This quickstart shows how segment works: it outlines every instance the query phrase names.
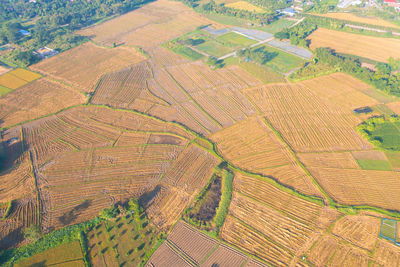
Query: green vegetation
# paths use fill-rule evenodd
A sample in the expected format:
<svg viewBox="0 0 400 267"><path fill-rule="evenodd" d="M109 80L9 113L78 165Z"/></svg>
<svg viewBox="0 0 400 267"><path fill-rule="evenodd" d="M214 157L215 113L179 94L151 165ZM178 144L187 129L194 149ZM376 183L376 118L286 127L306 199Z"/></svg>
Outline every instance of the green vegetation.
<svg viewBox="0 0 400 267"><path fill-rule="evenodd" d="M293 69L297 68L303 65L305 61L297 57L274 48L266 46L265 50L270 53L275 53L278 55L272 59L268 62L265 64L269 67L277 72L286 73Z"/></svg>
<svg viewBox="0 0 400 267"><path fill-rule="evenodd" d="M226 163L221 163L216 169L209 182L198 195L192 205L185 210L184 217L185 220L190 223L201 229L209 231L213 236L217 236L227 214L232 195L232 186L234 174L228 169Z"/></svg>
<svg viewBox="0 0 400 267"><path fill-rule="evenodd" d="M307 11L315 13L326 13L329 11L334 11L339 1L337 0L322 0L320 1L315 1L313 5L311 5L308 9L304 10Z"/></svg>
<svg viewBox="0 0 400 267"><path fill-rule="evenodd" d="M313 63L315 68L317 64L323 64L324 67L328 67L327 73L328 72L340 71L351 75L367 83L372 85L376 88L383 91L388 94L400 96L400 73L392 73L390 66L384 63L377 64L378 71L373 71L367 68L361 66L360 62L350 57L345 57L338 55L330 49L326 48L317 48L315 51L315 57ZM300 74L305 70L300 70L291 77L295 78L303 77ZM308 66L304 66L309 68Z"/></svg>
<svg viewBox="0 0 400 267"><path fill-rule="evenodd" d="M277 49L267 46L258 46L258 47L247 49L242 50L237 52L237 55L242 58L246 62L250 62L252 61L258 64L267 66L275 71L282 73L286 73L293 69L301 66L304 61L294 56Z"/></svg>
<svg viewBox="0 0 400 267"><path fill-rule="evenodd" d="M383 219L382 220L380 232L380 235L384 237L392 240L395 241L396 239L397 222L393 220Z"/></svg>
<svg viewBox="0 0 400 267"><path fill-rule="evenodd" d="M386 151L385 153L389 161L393 167L393 168L400 169L400 152L398 152Z"/></svg>
<svg viewBox="0 0 400 267"><path fill-rule="evenodd" d="M326 75L337 71L336 69L332 68L329 64L312 61L313 62L306 62L303 66L303 67L298 70L290 75L289 76L290 81L295 82L310 79L324 75Z"/></svg>
<svg viewBox="0 0 400 267"><path fill-rule="evenodd" d="M317 25L316 24L311 22L307 19L292 28L286 28L281 31L274 34L274 37L281 40L284 39L289 39L291 44L306 47L308 47L309 43L306 39L311 33L317 29Z"/></svg>
<svg viewBox="0 0 400 267"><path fill-rule="evenodd" d="M357 160L358 165L363 169L366 170L374 170L391 171L392 169L392 168L389 162L385 160L366 160L362 159L364 160Z"/></svg>
<svg viewBox="0 0 400 267"><path fill-rule="evenodd" d="M236 50L242 48L249 46L257 42L257 41L248 38L233 32L230 32L220 36L214 36L210 34L205 31L199 29L192 32L186 34L169 42L164 44L163 46L173 51L174 52L192 60L198 60L204 58L204 55L197 51L201 51L210 56L216 58L223 56Z"/></svg>
<svg viewBox="0 0 400 267"><path fill-rule="evenodd" d="M338 19L325 17L306 14L307 19L305 21L311 24L317 25L319 27L336 30L341 31L358 34L373 36L381 37L396 38L400 38L396 35L392 35L392 31L397 32L400 30L399 29L382 26L376 25L371 25L364 23L359 22L342 20ZM383 30L383 32L380 32L355 28L344 26L347 24L354 25L363 27L367 27L377 29Z"/></svg>
<svg viewBox="0 0 400 267"><path fill-rule="evenodd" d="M216 69L221 68L225 65L224 64L223 60L219 60L213 57L209 57L206 62L211 68L215 68Z"/></svg>
<svg viewBox="0 0 400 267"><path fill-rule="evenodd" d="M143 266L157 248L165 240L165 235L150 223L143 209L136 198L131 198L125 207L119 207L122 211L120 216L112 220L104 221L88 232L86 236L91 248L88 255L92 263L108 259L116 265L135 266Z"/></svg>
<svg viewBox="0 0 400 267"><path fill-rule="evenodd" d="M34 255L47 250L58 246L64 244L69 243L75 240L81 240L81 231L85 232L101 222L101 219L97 218L92 220L79 224L66 227L52 232L48 234L43 236L35 242L28 244L28 245L12 249L5 251L0 251L0 266L13 266L17 262L28 258Z"/></svg>
<svg viewBox="0 0 400 267"><path fill-rule="evenodd" d="M261 65L250 62L241 61L240 64L238 61L237 65L238 65L257 78L264 83L268 83L283 82L285 81L284 77L280 74L270 69L269 69L265 66L261 66Z"/></svg>
<svg viewBox="0 0 400 267"><path fill-rule="evenodd" d="M30 242L34 242L38 240L41 236L41 232L39 226L35 225L33 225L27 228L26 229L24 234L24 238L30 241Z"/></svg>
<svg viewBox="0 0 400 267"><path fill-rule="evenodd" d="M64 244L37 254L29 258L19 262L14 267L33 266L50 266L54 265L75 266L85 266L84 262L85 262L84 256L82 251L80 241L76 240L69 243Z"/></svg>
<svg viewBox="0 0 400 267"><path fill-rule="evenodd" d="M3 0L0 6L0 45L10 43L15 49L4 54L0 59L11 64L24 67L34 63L40 60L33 53L34 50L44 46L48 46L59 51L63 51L87 41L87 38L75 34L74 32L81 28L101 21L108 18L125 13L139 7L150 0L134 0L130 1L118 0L108 0L88 1L84 0L66 1L57 0L53 1L23 1ZM28 31L24 35L20 31L22 30Z"/></svg>
<svg viewBox="0 0 400 267"><path fill-rule="evenodd" d="M216 4L214 0L209 0L211 1L198 7L196 10L201 12L208 13L222 14L230 16L237 18L242 18L256 22L260 25L265 25L270 23L277 19L277 15L275 10L270 10L262 13L260 12L252 12L245 10L241 10L225 6L224 4ZM196 0L186 0L194 2Z"/></svg>
<svg viewBox="0 0 400 267"><path fill-rule="evenodd" d="M234 174L229 169L225 169L222 178L222 186L221 193L222 193L219 205L216 210L216 214L213 221L217 229L216 233L218 236L219 230L223 224L227 215L232 196L233 184Z"/></svg>
<svg viewBox="0 0 400 267"><path fill-rule="evenodd" d="M100 213L100 218L105 219L112 219L117 217L119 213L119 211L117 207L115 206L111 206L113 207L103 209Z"/></svg>
<svg viewBox="0 0 400 267"><path fill-rule="evenodd" d="M378 117L373 117L367 120L358 126L358 129L362 135L366 137L372 144L383 149L389 150L400 151L400 118L396 116L392 116L388 119L383 116Z"/></svg>
<svg viewBox="0 0 400 267"><path fill-rule="evenodd" d="M229 32L216 38L217 40L222 42L223 43L232 43L232 44L244 47L250 46L251 45L257 43L257 41L250 39L246 37L233 32Z"/></svg>
<svg viewBox="0 0 400 267"><path fill-rule="evenodd" d="M201 59L205 56L195 51L189 47L183 46L177 46L171 49L171 50L176 53L184 57L194 61L197 60Z"/></svg>
<svg viewBox="0 0 400 267"><path fill-rule="evenodd" d="M217 58L225 55L233 51L233 49L222 44L215 40L209 40L195 47L198 49L212 56Z"/></svg>
<svg viewBox="0 0 400 267"><path fill-rule="evenodd" d="M7 202L4 206L6 207L3 215L1 219L0 217L0 220L5 220L11 213L13 206L14 201L12 200L8 202ZM4 204L0 205L0 207L3 206L3 205Z"/></svg>

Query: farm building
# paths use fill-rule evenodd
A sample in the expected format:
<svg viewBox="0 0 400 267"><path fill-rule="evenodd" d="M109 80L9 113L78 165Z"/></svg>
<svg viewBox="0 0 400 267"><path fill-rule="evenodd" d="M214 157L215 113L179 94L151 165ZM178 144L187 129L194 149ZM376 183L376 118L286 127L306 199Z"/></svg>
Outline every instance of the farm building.
<svg viewBox="0 0 400 267"><path fill-rule="evenodd" d="M59 53L55 50L47 47L42 47L44 48L41 48L35 51L36 54L42 58L48 58L53 56Z"/></svg>

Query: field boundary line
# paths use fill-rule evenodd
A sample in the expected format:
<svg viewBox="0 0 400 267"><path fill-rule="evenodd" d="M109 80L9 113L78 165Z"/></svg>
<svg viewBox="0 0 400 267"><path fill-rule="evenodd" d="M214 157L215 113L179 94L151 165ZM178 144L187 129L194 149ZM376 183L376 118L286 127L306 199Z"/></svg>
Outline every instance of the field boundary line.
<svg viewBox="0 0 400 267"><path fill-rule="evenodd" d="M293 149L282 136L272 125L267 119L265 116L261 116L264 122L274 133L287 149L298 165L304 170L307 175L311 180L311 181L318 189L326 199L329 203L329 204L333 204L334 202L332 198L328 195L322 187L312 175L308 169L305 166L299 159Z"/></svg>
<svg viewBox="0 0 400 267"><path fill-rule="evenodd" d="M232 190L236 193L246 198L250 199L255 202L261 204L259 205L265 206L283 215L292 219L309 227L310 227L310 229L315 227L316 226L311 224L311 223L303 221L303 220L293 216L294 215L289 214L286 212L282 210L279 210L268 203L265 202L261 200L259 200L244 193L236 190Z"/></svg>
<svg viewBox="0 0 400 267"><path fill-rule="evenodd" d="M181 250L171 241L167 239L166 241L165 241L168 246L175 252L175 254L181 258L189 264L189 265L196 266L198 265L195 260L191 258L191 257Z"/></svg>
<svg viewBox="0 0 400 267"><path fill-rule="evenodd" d="M204 113L207 117L221 128L223 128L223 126L214 118L206 111L202 108L200 104L195 101L195 99L182 87L170 73L166 68L165 70L167 74L168 72L168 75L182 91L188 98L189 99ZM210 129L209 131L211 132Z"/></svg>
<svg viewBox="0 0 400 267"><path fill-rule="evenodd" d="M285 246L284 246L277 242L271 239L270 236L268 236L251 226L246 223L240 219L230 214L226 215L229 216L240 223L241 224L246 227L251 229L255 232L259 234L265 238L270 242L274 244L278 247L284 250L290 254L293 258L295 255L295 253L290 250Z"/></svg>

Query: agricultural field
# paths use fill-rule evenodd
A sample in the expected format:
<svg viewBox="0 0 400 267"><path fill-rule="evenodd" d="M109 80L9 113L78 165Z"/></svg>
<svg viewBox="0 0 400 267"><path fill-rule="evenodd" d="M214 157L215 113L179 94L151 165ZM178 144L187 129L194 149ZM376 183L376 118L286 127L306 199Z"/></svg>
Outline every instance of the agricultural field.
<svg viewBox="0 0 400 267"><path fill-rule="evenodd" d="M263 266L263 264L237 250L227 246L217 240L207 236L191 226L183 222L178 222L161 247L154 253L145 266L168 266L168 264L172 264L175 266L257 266Z"/></svg>
<svg viewBox="0 0 400 267"><path fill-rule="evenodd" d="M250 3L245 1L239 1L231 3L224 5L227 7L229 7L241 10L246 10L252 12L263 12L263 9L253 5L253 4Z"/></svg>
<svg viewBox="0 0 400 267"><path fill-rule="evenodd" d="M60 266L67 266L82 267L86 266L83 257L81 245L79 241L72 241L74 242L64 244L35 255L25 260L22 260L13 266L19 267L30 266L51 266L55 265Z"/></svg>
<svg viewBox="0 0 400 267"><path fill-rule="evenodd" d="M15 69L1 74L0 72L0 96L2 96L31 82L41 77L42 76L38 74L24 69Z"/></svg>
<svg viewBox="0 0 400 267"><path fill-rule="evenodd" d="M141 8L121 16L117 18L83 30L79 31L78 34L92 38L93 41L97 43L110 46L114 44L121 44L137 46L148 49L153 48L165 42L175 38L187 32L195 30L199 26L211 24L218 28L222 26L202 16L179 2L165 0L161 0L148 4Z"/></svg>
<svg viewBox="0 0 400 267"><path fill-rule="evenodd" d="M5 189L1 193L1 198L4 202L31 194L26 184L36 183L39 190L41 227L44 231L82 222L97 215L99 211L112 204L125 201L132 196L139 197L147 192L149 195L144 203L150 217L159 228L168 229L179 217L191 200L204 185L211 174L214 166L218 165L218 160L212 155L195 145L187 145L195 137L186 131L183 127L131 112L115 111L111 109L90 106L72 108L53 116L32 122L6 131L3 135L3 140L19 139L29 156L26 160L26 166L20 172L26 176L19 176L17 171L3 177ZM32 215L37 223L36 204L25 201L27 215L10 214L15 222L15 216L23 217L22 226L29 225ZM6 153L22 153L13 147ZM10 227L8 218L2 225ZM15 175L20 178L15 181ZM16 187L22 188L19 192ZM32 177L34 172L36 179Z"/></svg>
<svg viewBox="0 0 400 267"><path fill-rule="evenodd" d="M377 101L363 94L360 88L368 86L349 76L342 74L333 74L298 83L266 85L245 90L244 91L251 101L256 104L265 117L290 145L297 152L329 151L350 150L359 150L370 149L371 145L358 134L355 128L362 121L356 117L350 107L359 106L366 106ZM347 98L349 94L363 96L359 98Z"/></svg>
<svg viewBox="0 0 400 267"><path fill-rule="evenodd" d="M390 108L393 112L399 115L400 115L400 101L394 101L396 102L392 102L385 105Z"/></svg>
<svg viewBox="0 0 400 267"><path fill-rule="evenodd" d="M167 103L153 94L149 89L148 84L155 82L152 76L152 72L146 61L135 65L129 68L121 70L120 71L104 75L100 80L91 99L91 103L95 104L112 106L112 107L128 109L135 109L144 112L154 105L167 105Z"/></svg>
<svg viewBox="0 0 400 267"><path fill-rule="evenodd" d="M218 14L201 14L180 1L158 0L112 19L81 29L76 33L91 40L31 66L31 70L17 69L0 74L0 123L2 128L0 154L0 262L22 258L15 266L87 266L133 266L242 266L396 266L400 264L399 231L390 219L400 219L400 142L397 99L381 94L369 85L345 73L333 73L311 79L304 79L315 74L309 71L296 82L289 82L288 75L313 57L311 51L274 40L272 33L291 25L296 20L280 19L268 25ZM310 36L312 49L321 46L332 46L335 50L385 62L400 50L399 40L372 37L319 29ZM42 234L78 229L79 239L30 256L18 249L2 254L5 249L36 245L50 237L54 245L53 234L33 243L23 234L31 226L39 227ZM231 53L261 43L264 48L275 57L262 66ZM227 6L258 12L262 10L245 1L223 0ZM216 57L227 56L221 66L209 66L208 55ZM130 211L133 199L137 200L138 212ZM330 66L322 66L321 71L333 71ZM107 217L114 210L118 215Z"/></svg>
<svg viewBox="0 0 400 267"><path fill-rule="evenodd" d="M133 48L126 47L106 48L88 42L65 52L44 60L32 66L32 69L56 79L77 87L84 92L92 92L101 76L107 73L119 70L131 66L144 60L144 56L142 55Z"/></svg>
<svg viewBox="0 0 400 267"><path fill-rule="evenodd" d="M261 117L251 117L245 120L218 132L210 136L211 140L216 144L217 149L227 160L236 166L248 171L272 177L280 182L296 189L306 194L319 196L319 192L315 185L296 161L291 151L276 135L266 124Z"/></svg>
<svg viewBox="0 0 400 267"><path fill-rule="evenodd" d="M290 54L286 53L282 51L269 46L263 46L267 52L277 54L272 59L266 63L266 67L267 66L276 71L282 73L288 73L289 71L299 67L303 64L304 64L304 60Z"/></svg>
<svg viewBox="0 0 400 267"><path fill-rule="evenodd" d="M122 265L131 266L139 266L147 259L149 254L162 243L161 234L158 229L151 224L147 218L145 213L141 213L139 217L131 213L120 216L113 220L106 221L94 227L86 236L88 244L88 256L90 261L93 266L118 266Z"/></svg>
<svg viewBox="0 0 400 267"><path fill-rule="evenodd" d="M342 13L338 12L336 13L331 12L333 13L319 14L314 13L311 15L320 16L342 20L357 22L367 24L386 27L400 29L400 26L378 18L374 17L364 17L358 16L352 13Z"/></svg>
<svg viewBox="0 0 400 267"><path fill-rule="evenodd" d="M312 33L308 38L310 41L310 48L314 50L316 47L328 47L335 50L336 52L350 54L383 62L388 62L389 57L393 57L400 49L400 40L392 38L382 38L355 34L320 28Z"/></svg>
<svg viewBox="0 0 400 267"><path fill-rule="evenodd" d="M228 215L219 236L225 241L240 248L246 252L257 256L267 263L275 265L289 265L294 261L299 261L304 254L312 245L316 240L322 231L326 230L338 217L339 213L333 209L302 199L280 190L274 186L266 179L259 177L255 177L236 173L234 181L234 189L233 196Z"/></svg>
<svg viewBox="0 0 400 267"><path fill-rule="evenodd" d="M7 94L5 97L0 98L0 118L2 127L7 127L26 121L42 117L46 115L51 114L68 107L85 103L87 99L85 96L76 90L65 85L47 78L41 78Z"/></svg>
<svg viewBox="0 0 400 267"><path fill-rule="evenodd" d="M237 66L230 66L226 68L216 70L212 70L206 65L200 62L193 62L195 63L182 64L165 68L160 68L156 65L151 65L155 79L155 83L149 83L149 90L155 95L167 102L170 106L155 105L147 112L153 115L169 121L177 121L184 124L189 128L201 134L206 135L217 131L224 127L232 125L237 121L243 120L248 116L255 114L255 109L240 91L242 89L261 84L260 81L252 76L244 70Z"/></svg>

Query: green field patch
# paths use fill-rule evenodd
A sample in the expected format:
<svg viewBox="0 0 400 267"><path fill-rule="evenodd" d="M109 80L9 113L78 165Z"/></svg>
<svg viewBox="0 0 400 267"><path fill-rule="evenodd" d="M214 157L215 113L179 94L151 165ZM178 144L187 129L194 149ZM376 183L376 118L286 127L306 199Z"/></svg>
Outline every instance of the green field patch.
<svg viewBox="0 0 400 267"><path fill-rule="evenodd" d="M84 267L85 265L83 258L82 248L79 241L72 241L74 242L64 244L47 250L41 253L35 255L27 259L21 261L13 265L17 267L28 266L47 266L54 265L71 264L68 266L76 266L76 267L80 266Z"/></svg>
<svg viewBox="0 0 400 267"><path fill-rule="evenodd" d="M163 240L163 234L153 225L149 221L144 210L139 205L136 199L133 205L128 205L126 213L119 216L105 221L92 229L87 235L89 249L88 254L91 262L93 266L99 265L104 262L109 266L138 266L145 263L147 260Z"/></svg>
<svg viewBox="0 0 400 267"><path fill-rule="evenodd" d="M285 80L283 76L271 70L269 70L257 64L249 62L242 62L238 65L241 67L264 83L274 83L285 82Z"/></svg>
<svg viewBox="0 0 400 267"><path fill-rule="evenodd" d="M12 90L6 87L0 85L0 97L2 97L2 96L7 94L8 93L12 91Z"/></svg>
<svg viewBox="0 0 400 267"><path fill-rule="evenodd" d="M382 219L381 224L381 226L379 236L380 236L386 239L396 242L397 232L397 221L390 219Z"/></svg>
<svg viewBox="0 0 400 267"><path fill-rule="evenodd" d="M282 73L286 73L293 69L297 68L303 65L304 64L304 60L290 54L284 52L280 50L267 46L265 46L265 48L268 52L273 53L277 53L277 56L276 56L266 63L266 65L275 70Z"/></svg>
<svg viewBox="0 0 400 267"><path fill-rule="evenodd" d="M231 43L234 45L238 45L244 47L249 46L253 44L257 43L257 41L246 37L239 34L233 32L229 32L216 38L218 41Z"/></svg>
<svg viewBox="0 0 400 267"><path fill-rule="evenodd" d="M396 152L386 151L385 153L389 161L393 167L393 168L398 169L400 169L400 152Z"/></svg>
<svg viewBox="0 0 400 267"><path fill-rule="evenodd" d="M382 160L357 160L358 165L363 169L366 170L375 170L390 171L392 170L392 166L391 165L388 161Z"/></svg>
<svg viewBox="0 0 400 267"><path fill-rule="evenodd" d="M367 120L358 126L358 129L363 136L364 136L372 143L376 146L387 150L400 151L400 118L396 116L393 116L389 118L385 118L383 115L379 117L373 117Z"/></svg>
<svg viewBox="0 0 400 267"><path fill-rule="evenodd" d="M231 47L227 47L220 43L215 40L208 40L203 43L196 46L196 48L206 53L207 54L212 56L218 58L227 54L233 51L234 49Z"/></svg>
<svg viewBox="0 0 400 267"><path fill-rule="evenodd" d="M269 24L257 27L255 27L256 29L269 32L271 33L275 33L280 31L285 28L289 27L290 25L294 24L294 22L286 19L281 18L281 19L275 21Z"/></svg>
<svg viewBox="0 0 400 267"><path fill-rule="evenodd" d="M172 51L182 56L191 60L198 60L204 57L205 56L195 51L189 47L183 46L177 46L173 48L172 47Z"/></svg>

